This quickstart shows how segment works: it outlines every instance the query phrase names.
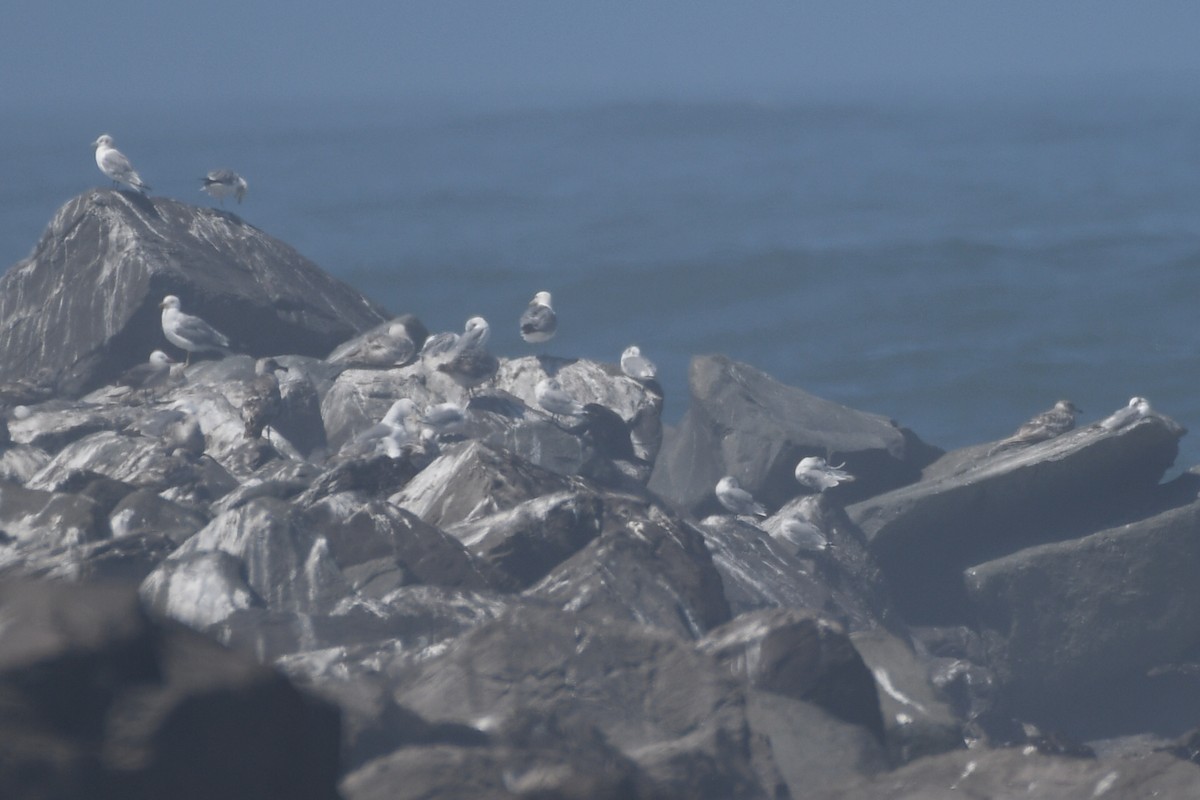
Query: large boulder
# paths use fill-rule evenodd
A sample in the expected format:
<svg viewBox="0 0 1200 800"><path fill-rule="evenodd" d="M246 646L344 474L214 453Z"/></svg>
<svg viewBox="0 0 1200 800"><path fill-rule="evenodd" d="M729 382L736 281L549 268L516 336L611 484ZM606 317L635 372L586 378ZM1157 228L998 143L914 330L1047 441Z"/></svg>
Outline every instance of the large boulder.
<svg viewBox="0 0 1200 800"><path fill-rule="evenodd" d="M849 517L861 528L892 589L894 600L912 623L956 624L966 620L962 570L1031 545L1088 533L1139 508L1154 506L1157 483L1175 459L1183 429L1171 419L1153 413L1114 431L1095 425L1017 450L1010 449L990 454L988 449L972 448L970 453L948 454L942 463L931 465L924 480L848 507Z"/></svg>
<svg viewBox="0 0 1200 800"><path fill-rule="evenodd" d="M776 508L805 490L795 481L794 470L801 457L819 456L843 463L860 480L837 490L846 501L860 498L915 481L935 451L885 417L857 411L778 382L764 372L720 355L693 357L689 373L691 404L680 426L661 453L649 485L651 489L698 516L719 511L712 489L721 477L731 474L767 508Z"/></svg>
<svg viewBox="0 0 1200 800"><path fill-rule="evenodd" d="M968 568L965 574L967 595L988 651L988 660L1002 689L1024 713L1042 715L1068 707L1072 698L1095 691L1122 677L1141 674L1176 660L1188 660L1200 642L1200 586L1194 578L1200 569L1200 501L1195 501L1196 476L1186 476L1192 501L1151 517L1104 530L1082 538L1028 548L1002 558Z"/></svg>
<svg viewBox="0 0 1200 800"><path fill-rule="evenodd" d="M143 362L154 347L170 349L161 332L159 303L168 293L180 296L185 312L199 315L232 339L236 349L258 356L291 353L323 357L339 343L385 319L383 311L284 244L228 212L195 206L162 197L149 198L106 189L87 191L60 208L31 255L0 277L0 373L9 378L32 378L47 370L63 392L75 394L109 382L133 364Z"/></svg>
<svg viewBox="0 0 1200 800"><path fill-rule="evenodd" d="M0 716L0 796L8 798L48 797L85 800L222 797L228 800L271 797L334 800L338 765L338 725L335 709L300 693L278 673L230 652L206 638L178 626L153 624L141 609L133 591L113 586L76 586L43 582L0 583L0 689L6 712Z"/></svg>

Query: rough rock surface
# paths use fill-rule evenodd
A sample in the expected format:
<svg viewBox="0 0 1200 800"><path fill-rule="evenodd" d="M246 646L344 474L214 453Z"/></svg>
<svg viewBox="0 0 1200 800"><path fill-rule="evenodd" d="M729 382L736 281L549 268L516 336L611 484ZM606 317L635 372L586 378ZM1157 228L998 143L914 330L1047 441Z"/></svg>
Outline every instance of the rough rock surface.
<svg viewBox="0 0 1200 800"><path fill-rule="evenodd" d="M233 340L236 348L255 356L294 353L323 357L338 343L384 319L381 310L282 243L270 237L229 212L99 188L76 197L60 209L29 258L12 267L0 281L0 373L11 379L32 377L48 369L63 392L78 393L112 380L127 368L146 359L150 350L164 342L158 305L165 295L175 294L184 301L184 310L202 317Z"/></svg>
<svg viewBox="0 0 1200 800"><path fill-rule="evenodd" d="M682 422L659 459L649 487L695 515L719 512L712 489L721 477L729 474L771 510L801 492L793 472L801 457L822 456L862 477L854 483L838 489L845 502L914 481L936 452L886 418L851 409L781 384L761 371L721 356L696 356L689 370L691 403Z"/></svg>

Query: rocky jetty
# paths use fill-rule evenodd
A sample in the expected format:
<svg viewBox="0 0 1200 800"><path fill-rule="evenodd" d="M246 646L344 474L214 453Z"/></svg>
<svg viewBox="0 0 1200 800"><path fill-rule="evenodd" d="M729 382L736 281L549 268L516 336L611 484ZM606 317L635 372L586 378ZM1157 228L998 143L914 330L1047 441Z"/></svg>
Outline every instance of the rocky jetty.
<svg viewBox="0 0 1200 800"><path fill-rule="evenodd" d="M687 416L664 437L659 385L626 376L616 362L501 356L494 379L468 392L418 354L426 332L417 315L390 316L231 213L100 189L67 203L30 257L0 281L0 571L1 797L581 798L1138 797L1199 795L1200 617L1199 476L1189 472L1163 483L1185 429L1143 404L1046 440L944 453L888 419L837 405L718 355L693 359ZM144 388L121 384L120 373L164 345L156 306L169 293L231 337L233 354L206 356ZM242 412L269 355L280 392L260 436L248 435ZM766 517L726 513L713 488L728 475L765 506ZM816 456L854 476L835 486L797 480L797 463ZM573 403L557 415L539 405L537 387L551 377Z"/></svg>

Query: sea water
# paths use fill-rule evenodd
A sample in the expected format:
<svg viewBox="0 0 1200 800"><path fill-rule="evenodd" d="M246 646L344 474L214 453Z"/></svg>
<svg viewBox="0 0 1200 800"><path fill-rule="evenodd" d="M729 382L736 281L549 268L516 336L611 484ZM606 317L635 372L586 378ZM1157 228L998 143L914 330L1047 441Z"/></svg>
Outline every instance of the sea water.
<svg viewBox="0 0 1200 800"><path fill-rule="evenodd" d="M0 187L0 268L26 256L56 209L75 194L106 183L95 167L89 142L109 132L156 193L199 204L216 204L197 189L205 171L228 165L249 179L246 201L225 206L395 313L413 312L433 330L459 329L468 317L482 314L492 323L494 352L507 357L538 353L613 361L632 342L659 364L671 423L686 411L688 360L697 353L723 353L824 398L892 418L931 443L949 449L1003 436L1059 398L1070 398L1095 421L1140 394L1187 427L1199 427L1197 300L1200 283L1200 94L1184 87L1092 87L1019 96L960 94L912 99L598 101L480 106L376 101L294 100L156 113L155 109L66 109L14 112L0 120L7 152ZM524 344L516 320L533 293L551 290L560 321L558 337L542 346ZM1200 446L1185 436L1180 467L1200 463Z"/></svg>

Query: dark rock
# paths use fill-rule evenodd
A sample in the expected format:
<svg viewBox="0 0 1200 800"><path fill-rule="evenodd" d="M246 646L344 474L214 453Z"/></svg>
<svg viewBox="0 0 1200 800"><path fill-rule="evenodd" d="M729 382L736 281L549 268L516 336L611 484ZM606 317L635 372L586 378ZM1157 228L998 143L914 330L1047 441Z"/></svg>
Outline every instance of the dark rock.
<svg viewBox="0 0 1200 800"><path fill-rule="evenodd" d="M565 609L591 619L622 619L671 630L684 637L698 638L707 631L729 620L731 615L720 578L700 531L653 503L637 496L608 493L605 497L605 520L601 535L557 567L526 592L526 596L546 599Z"/></svg>
<svg viewBox="0 0 1200 800"><path fill-rule="evenodd" d="M959 466L952 473L939 464L930 468L931 478L847 508L850 518L862 529L891 586L894 599L911 622L946 624L966 621L962 569L1034 544L1079 535L1148 503L1160 478L1176 457L1182 429L1164 417L1152 415L1114 432L1092 426L1025 448L962 462L954 453L945 458Z"/></svg>
<svg viewBox="0 0 1200 800"><path fill-rule="evenodd" d="M26 445L10 444L0 446L0 481L23 485L50 461L50 455L41 449Z"/></svg>
<svg viewBox="0 0 1200 800"><path fill-rule="evenodd" d="M1200 501L1147 518L1076 539L1033 547L968 569L965 574L966 590L988 649L990 663L1004 692L1021 707L1045 713L1074 694L1096 689L1117 678L1145 671L1183 656L1200 641L1200 588L1193 579L1200 569Z"/></svg>
<svg viewBox="0 0 1200 800"><path fill-rule="evenodd" d="M921 759L892 772L852 783L825 796L829 800L857 800L868 797L874 800L949 800L956 798L1012 798L1030 796L1043 798L1137 800L1150 797L1191 797L1200 793L1200 769L1162 754L1135 759L1118 759L1103 761L1046 756L1020 749L956 751Z"/></svg>
<svg viewBox="0 0 1200 800"><path fill-rule="evenodd" d="M109 525L113 536L118 538L155 533L162 535L180 545L209 521L197 513L172 502L149 490L141 489L125 495L113 508L109 515Z"/></svg>
<svg viewBox="0 0 1200 800"><path fill-rule="evenodd" d="M645 626L625 623L585 621L573 614L525 607L462 636L445 653L413 667L412 672L398 683L397 700L427 718L463 722L491 733L526 715L551 716L567 725L593 725L656 780L672 788L673 797L756 797L764 795L750 761L743 705L736 687L711 661L677 636Z"/></svg>
<svg viewBox="0 0 1200 800"><path fill-rule="evenodd" d="M0 372L13 378L28 378L50 369L62 391L75 394L112 381L128 368L146 359L148 350L163 342L158 305L166 294L179 295L188 312L199 316L234 340L235 346L256 357L288 352L323 357L338 343L384 319L382 311L294 251L231 214L163 198L139 199L113 190L93 190L73 199L59 210L29 258L17 264L0 281Z"/></svg>
<svg viewBox="0 0 1200 800"><path fill-rule="evenodd" d="M868 496L917 480L921 468L931 459L929 448L915 445L915 438L884 417L857 411L781 384L759 370L721 356L693 357L689 375L692 402L679 428L658 460L649 488L700 517L720 511L711 490L724 475L734 475L745 489L770 508L775 508L804 491L794 478L795 465L805 456L823 456L845 465L859 480L836 490L845 501Z"/></svg>
<svg viewBox="0 0 1200 800"><path fill-rule="evenodd" d="M783 609L744 614L707 634L698 644L700 649L713 655L719 663L757 689L813 703L839 719L863 727L881 743L884 739L884 726L874 677L841 627L810 612Z"/></svg>
<svg viewBox="0 0 1200 800"><path fill-rule="evenodd" d="M252 664L185 628L154 626L140 610L134 592L118 587L21 582L0 585L0 611L7 622L0 631L0 693L5 699L0 725L0 794L5 797L53 797L98 800L170 798L249 798L280 797L334 800L338 744L337 715L329 705L302 696L275 671Z"/></svg>
<svg viewBox="0 0 1200 800"><path fill-rule="evenodd" d="M309 505L325 498L345 492L353 492L370 496L388 495L401 489L421 470L418 460L408 453L396 459L382 453L360 458L351 458L336 463L312 481L311 485L298 498L299 505Z"/></svg>
<svg viewBox="0 0 1200 800"><path fill-rule="evenodd" d="M851 641L871 671L879 690L880 705L883 716L886 745L893 763L904 763L938 753L963 747L965 743L962 725L947 702L937 694L930 680L930 666L913 648L910 643L879 628L873 631L856 631L850 635Z"/></svg>
<svg viewBox="0 0 1200 800"><path fill-rule="evenodd" d="M75 546L105 538L109 535L107 520L102 510L94 500L77 495L35 490L0 482L0 528L5 531L9 546L16 546L22 549L50 549Z"/></svg>
<svg viewBox="0 0 1200 800"><path fill-rule="evenodd" d="M599 535L603 519L603 503L600 496L593 492L553 492L481 519L450 526L446 531L474 553L510 577L514 588L526 588Z"/></svg>
<svg viewBox="0 0 1200 800"><path fill-rule="evenodd" d="M86 582L104 581L135 585L141 581L175 549L175 543L168 537L153 533L147 533L116 539L105 539L74 546L59 547L51 550L39 549L25 553L19 568L10 571L27 577Z"/></svg>

